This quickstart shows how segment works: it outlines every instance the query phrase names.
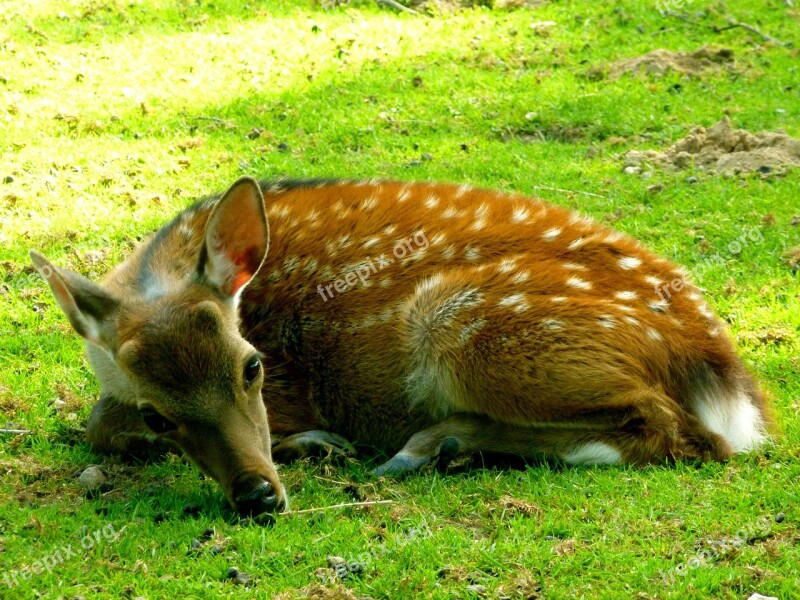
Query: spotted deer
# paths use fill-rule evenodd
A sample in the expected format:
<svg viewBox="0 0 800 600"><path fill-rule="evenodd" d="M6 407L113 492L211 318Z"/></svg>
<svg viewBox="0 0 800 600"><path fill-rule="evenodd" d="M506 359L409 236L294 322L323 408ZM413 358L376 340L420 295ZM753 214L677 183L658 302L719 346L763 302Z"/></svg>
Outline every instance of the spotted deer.
<svg viewBox="0 0 800 600"><path fill-rule="evenodd" d="M380 475L412 471L436 458L483 451L555 458L570 464L650 463L678 459L720 460L754 448L767 438L773 419L764 396L738 357L725 328L681 269L643 248L637 241L577 214L531 198L442 184L311 180L270 183L243 178L223 194L204 199L180 213L98 284L53 265L35 251L30 254L75 330L85 339L89 358L103 390L86 426L89 443L98 451L133 452L165 442L174 443L222 486L230 502L243 513L281 510L287 499L272 461L317 450L342 450L352 441L394 454L374 472Z"/></svg>

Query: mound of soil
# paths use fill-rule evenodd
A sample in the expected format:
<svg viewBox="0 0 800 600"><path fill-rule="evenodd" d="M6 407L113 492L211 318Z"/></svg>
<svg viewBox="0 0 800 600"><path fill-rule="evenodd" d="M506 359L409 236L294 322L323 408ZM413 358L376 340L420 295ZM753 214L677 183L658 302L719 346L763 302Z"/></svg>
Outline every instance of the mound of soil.
<svg viewBox="0 0 800 600"><path fill-rule="evenodd" d="M679 52L674 52L663 49L656 49L642 56L623 60L613 63L604 69L610 78L618 78L627 73L662 76L668 72L673 71L691 76L699 76L707 70L733 69L735 65L733 50L728 48L717 48L703 47L691 53ZM596 76L600 71L596 68L590 75Z"/></svg>
<svg viewBox="0 0 800 600"><path fill-rule="evenodd" d="M656 168L675 171L691 167L727 175L737 175L756 171L764 175L782 174L792 167L800 167L800 141L783 132L761 132L754 134L747 131L733 129L728 118L724 118L710 128L696 127L685 137L664 151L629 151L624 156L623 170L627 173L635 173Z"/></svg>

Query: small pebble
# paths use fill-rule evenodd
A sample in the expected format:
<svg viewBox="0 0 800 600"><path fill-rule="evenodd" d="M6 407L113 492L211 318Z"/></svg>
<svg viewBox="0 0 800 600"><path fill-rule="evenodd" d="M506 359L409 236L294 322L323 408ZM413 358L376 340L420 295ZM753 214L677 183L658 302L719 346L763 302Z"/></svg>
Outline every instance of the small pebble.
<svg viewBox="0 0 800 600"><path fill-rule="evenodd" d="M10 175L7 175L4 179L4 183L8 184L13 182L14 181L14 177Z"/></svg>
<svg viewBox="0 0 800 600"><path fill-rule="evenodd" d="M485 586L478 584L474 584L472 585L468 585L466 589L468 593L484 596L487 592L487 588Z"/></svg>
<svg viewBox="0 0 800 600"><path fill-rule="evenodd" d="M229 567L226 572L226 576L228 579L232 579L236 577L239 573L239 571L237 567Z"/></svg>
<svg viewBox="0 0 800 600"><path fill-rule="evenodd" d="M203 541L207 541L211 539L214 535L215 534L215 530L211 527L207 528L200 534L199 539Z"/></svg>
<svg viewBox="0 0 800 600"><path fill-rule="evenodd" d="M196 539L192 539L191 541L191 545L190 546L191 550L198 550L202 547L200 546L202 545L200 541Z"/></svg>
<svg viewBox="0 0 800 600"><path fill-rule="evenodd" d="M785 521L786 517L785 513L781 512L780 512L776 514L774 519L776 523L781 523Z"/></svg>
<svg viewBox="0 0 800 600"><path fill-rule="evenodd" d="M215 556L220 554L223 552L223 548L219 544L215 544L210 547L209 552L212 556Z"/></svg>
<svg viewBox="0 0 800 600"><path fill-rule="evenodd" d="M107 478L99 467L95 465L93 465L86 468L79 476L79 483L86 489L96 489L106 482Z"/></svg>
<svg viewBox="0 0 800 600"><path fill-rule="evenodd" d="M424 161L429 161L433 160L433 155L429 153L423 153L421 156L421 160Z"/></svg>
<svg viewBox="0 0 800 600"><path fill-rule="evenodd" d="M772 173L773 170L771 166L767 165L762 165L757 168L758 172L762 174L768 174Z"/></svg>
<svg viewBox="0 0 800 600"><path fill-rule="evenodd" d="M800 225L800 215L794 215L791 220L790 224L793 226L797 226Z"/></svg>
<svg viewBox="0 0 800 600"><path fill-rule="evenodd" d="M650 186L648 186L646 190L649 195L655 195L659 193L664 190L665 185L658 183L660 184L654 184Z"/></svg>
<svg viewBox="0 0 800 600"><path fill-rule="evenodd" d="M153 520L154 523L159 523L164 521L167 517L167 513L162 511L160 511L154 515Z"/></svg>
<svg viewBox="0 0 800 600"><path fill-rule="evenodd" d="M360 574L365 572L366 568L364 564L359 562L354 561L347 564L347 569L349 573L354 574Z"/></svg>
<svg viewBox="0 0 800 600"><path fill-rule="evenodd" d="M697 178L693 176L686 178L685 181L686 183L693 184L697 182Z"/></svg>
<svg viewBox="0 0 800 600"><path fill-rule="evenodd" d="M623 173L629 175L638 173L640 170L640 168L635 166L630 165L632 166L628 166L623 169Z"/></svg>
<svg viewBox="0 0 800 600"><path fill-rule="evenodd" d="M329 567L334 568L341 565L345 565L346 561L342 557L334 556L328 556L326 560Z"/></svg>
<svg viewBox="0 0 800 600"><path fill-rule="evenodd" d="M287 152L290 150L290 146L286 142L282 142L277 145L277 150L280 152Z"/></svg>
<svg viewBox="0 0 800 600"><path fill-rule="evenodd" d="M247 587L254 585L253 577L245 573L239 572L235 577L232 582L237 585L241 585Z"/></svg>

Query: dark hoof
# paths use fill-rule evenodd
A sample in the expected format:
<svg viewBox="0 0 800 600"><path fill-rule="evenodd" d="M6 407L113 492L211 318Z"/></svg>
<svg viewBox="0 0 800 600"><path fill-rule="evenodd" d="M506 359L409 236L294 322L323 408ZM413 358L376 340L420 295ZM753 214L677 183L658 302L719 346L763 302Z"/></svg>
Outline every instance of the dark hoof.
<svg viewBox="0 0 800 600"><path fill-rule="evenodd" d="M385 463L372 471L371 474L376 476L395 475L412 471L419 469L430 461L430 457L415 457L404 454L397 454Z"/></svg>

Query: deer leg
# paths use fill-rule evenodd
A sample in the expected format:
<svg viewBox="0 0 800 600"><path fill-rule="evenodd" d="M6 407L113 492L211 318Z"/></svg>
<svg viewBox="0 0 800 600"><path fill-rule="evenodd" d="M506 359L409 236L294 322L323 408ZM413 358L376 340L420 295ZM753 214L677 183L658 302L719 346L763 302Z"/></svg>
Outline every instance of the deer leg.
<svg viewBox="0 0 800 600"><path fill-rule="evenodd" d="M695 417L682 409L670 398L652 389L618 393L598 404L593 414L574 415L565 423L525 425L500 423L478 414L456 414L413 435L396 455L373 471L375 475L397 474L418 469L435 458L448 459L460 454L483 452L505 453L529 457L540 456L555 456L571 464L607 464L624 463L643 464L678 459L724 459L731 455L731 449L721 437L705 428Z"/></svg>
<svg viewBox="0 0 800 600"><path fill-rule="evenodd" d="M119 402L114 397L102 397L94 406L88 420L86 428L86 437L93 450L99 453L118 454L132 458L152 458L161 456L171 451L178 451L178 447L167 439L157 439L144 423L139 413L133 405Z"/></svg>
<svg viewBox="0 0 800 600"><path fill-rule="evenodd" d="M354 449L348 441L339 435L320 430L310 430L281 438L272 448L272 457L276 462L286 463L305 456L315 456L319 457L335 455L345 455L354 454Z"/></svg>

